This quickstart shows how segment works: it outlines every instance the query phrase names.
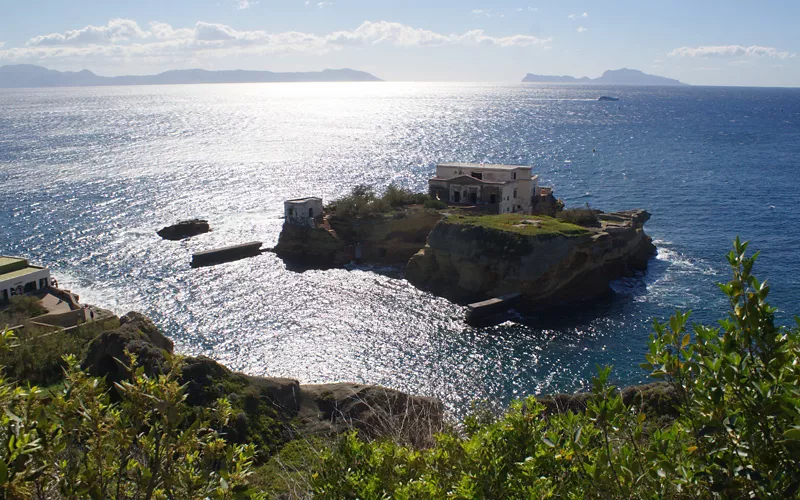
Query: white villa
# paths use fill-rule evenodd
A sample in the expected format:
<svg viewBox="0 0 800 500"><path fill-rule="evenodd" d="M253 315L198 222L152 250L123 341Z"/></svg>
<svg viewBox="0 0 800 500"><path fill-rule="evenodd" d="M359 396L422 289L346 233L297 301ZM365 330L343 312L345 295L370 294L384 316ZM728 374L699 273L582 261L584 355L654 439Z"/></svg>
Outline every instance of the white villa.
<svg viewBox="0 0 800 500"><path fill-rule="evenodd" d="M444 163L436 166L436 176L429 180L429 195L450 204L460 204L477 206L492 213L531 213L533 198L541 194L537 175L532 175L532 170L529 166L460 163Z"/></svg>
<svg viewBox="0 0 800 500"><path fill-rule="evenodd" d="M286 222L296 225L315 227L314 219L323 214L323 203L321 198L317 197L308 197L299 199L287 200L284 203L284 213Z"/></svg>
<svg viewBox="0 0 800 500"><path fill-rule="evenodd" d="M35 292L42 289L50 287L51 281L50 271L47 268L30 265L26 259L6 256L0 256L0 303L8 302L12 296L25 294Z"/></svg>

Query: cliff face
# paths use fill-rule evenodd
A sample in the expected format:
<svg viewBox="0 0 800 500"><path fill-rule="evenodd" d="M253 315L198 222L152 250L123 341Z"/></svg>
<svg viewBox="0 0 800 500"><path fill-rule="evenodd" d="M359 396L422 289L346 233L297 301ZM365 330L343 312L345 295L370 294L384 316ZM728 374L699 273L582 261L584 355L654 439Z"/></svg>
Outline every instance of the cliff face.
<svg viewBox="0 0 800 500"><path fill-rule="evenodd" d="M321 226L315 228L288 224L284 224L278 243L274 250L277 255L290 263L310 268L329 268L343 265L355 260L364 263L386 265L403 265L426 244L427 237L442 216L435 211L421 210L408 210L391 214L366 217L343 217L334 215L326 216Z"/></svg>
<svg viewBox="0 0 800 500"><path fill-rule="evenodd" d="M540 308L559 304L593 299L610 292L609 282L646 268L648 259L655 250L650 238L642 230L650 215L642 210L601 214L601 227L588 229L583 234L569 235L554 233L527 235L494 228L462 224L445 220L438 223L429 236L427 245L409 260L405 276L413 285L458 302L468 302L516 292L522 293L522 305L528 308Z"/></svg>

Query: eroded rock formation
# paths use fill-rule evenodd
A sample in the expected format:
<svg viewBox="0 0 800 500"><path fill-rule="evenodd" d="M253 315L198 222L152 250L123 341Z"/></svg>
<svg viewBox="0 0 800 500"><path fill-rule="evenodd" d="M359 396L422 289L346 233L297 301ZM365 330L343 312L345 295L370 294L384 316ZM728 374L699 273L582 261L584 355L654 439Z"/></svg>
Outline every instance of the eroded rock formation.
<svg viewBox="0 0 800 500"><path fill-rule="evenodd" d="M458 302L468 302L516 292L521 293L523 307L537 308L597 298L610 292L609 284L612 280L631 275L634 271L646 269L648 259L656 251L650 238L644 233L643 226L650 216L644 209L599 215L600 227L588 227L583 234L571 235L548 233L529 235L482 226L466 225L447 219L438 223L432 231L424 248L410 259L405 276L413 285Z"/></svg>

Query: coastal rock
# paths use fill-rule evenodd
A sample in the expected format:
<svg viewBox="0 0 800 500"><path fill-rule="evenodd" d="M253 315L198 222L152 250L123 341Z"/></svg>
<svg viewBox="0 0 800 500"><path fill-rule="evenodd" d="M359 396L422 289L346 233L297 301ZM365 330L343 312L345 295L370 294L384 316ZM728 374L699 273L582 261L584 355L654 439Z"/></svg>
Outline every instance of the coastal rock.
<svg viewBox="0 0 800 500"><path fill-rule="evenodd" d="M354 261L367 264L388 265L404 265L417 252L423 247L431 230L443 216L432 210L415 209L362 217L344 217L333 214L325 214L322 224L313 227L285 222L274 251L280 257L291 264L307 268L317 268L324 269L342 266Z"/></svg>
<svg viewBox="0 0 800 500"><path fill-rule="evenodd" d="M348 243L336 237L335 233L322 227L313 227L302 226L285 223L279 237L279 241L273 249L274 253L290 264L301 267L325 269L343 265L350 261L347 249Z"/></svg>
<svg viewBox="0 0 800 500"><path fill-rule="evenodd" d="M443 406L437 399L409 395L392 389L374 386L346 383L302 385L295 379L251 376L236 373L209 358L203 356L184 360L181 382L187 386L187 403L206 407L222 396L232 400L246 398L244 408L256 408L261 404L271 412L276 419L295 422L295 431L301 434L331 435L355 428L369 438L392 437L419 444L441 428L443 420ZM245 421L257 418L256 412L245 412Z"/></svg>
<svg viewBox="0 0 800 500"><path fill-rule="evenodd" d="M150 376L162 373L169 368L168 355L172 353L173 343L162 334L150 319L138 313L131 312L120 318L120 325L118 329L103 332L91 341L81 365L90 375L98 377L105 377L110 385L129 378L130 374L128 367L131 361L127 353L135 355L138 363Z"/></svg>
<svg viewBox="0 0 800 500"><path fill-rule="evenodd" d="M410 395L389 388L348 383L336 383L332 384L310 385L300 386L302 392L301 407L298 415L308 432L327 434L341 432L354 427L369 438L387 437L417 446L429 445L431 436L443 428L443 405L437 399Z"/></svg>
<svg viewBox="0 0 800 500"><path fill-rule="evenodd" d="M210 231L210 226L207 220L197 219L179 221L177 224L165 227L158 231L157 234L164 239L173 240L179 240L200 234L206 233Z"/></svg>
<svg viewBox="0 0 800 500"><path fill-rule="evenodd" d="M666 382L656 382L647 384L629 386L619 389L624 404L638 408L647 415L650 420L659 423L675 419L679 414L679 409L681 402L678 392ZM592 394L587 392L581 392L572 394L556 394L537 397L538 402L544 406L546 414L564 413L569 412L580 413L585 411Z"/></svg>
<svg viewBox="0 0 800 500"><path fill-rule="evenodd" d="M546 232L530 235L488 227L461 224L447 219L438 223L429 236L426 246L409 260L405 277L414 285L458 302L472 302L511 293L521 293L521 305L527 308L542 308L560 304L594 299L610 293L609 281L631 275L634 271L646 269L648 260L655 250L651 240L643 231L643 225L650 217L644 209L599 215L600 227L587 227L582 234L572 235Z"/></svg>

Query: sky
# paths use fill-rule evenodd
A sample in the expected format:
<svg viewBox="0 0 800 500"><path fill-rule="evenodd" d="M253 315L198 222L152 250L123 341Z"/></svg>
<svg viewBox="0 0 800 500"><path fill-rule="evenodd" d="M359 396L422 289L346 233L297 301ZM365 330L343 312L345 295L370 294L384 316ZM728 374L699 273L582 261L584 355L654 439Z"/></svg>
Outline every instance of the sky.
<svg viewBox="0 0 800 500"><path fill-rule="evenodd" d="M285 71L307 71L344 67L366 71L391 81L480 81L519 82L527 73L598 77L607 69L632 68L698 85L800 86L800 30L800 0L743 1L679 0L666 1L528 0L123 0L0 0L0 65L26 63L62 70L88 69L100 75L150 74L172 69L239 69Z"/></svg>

